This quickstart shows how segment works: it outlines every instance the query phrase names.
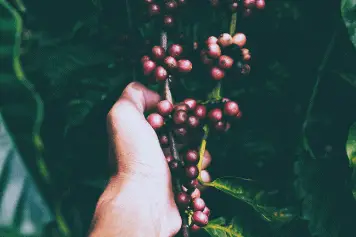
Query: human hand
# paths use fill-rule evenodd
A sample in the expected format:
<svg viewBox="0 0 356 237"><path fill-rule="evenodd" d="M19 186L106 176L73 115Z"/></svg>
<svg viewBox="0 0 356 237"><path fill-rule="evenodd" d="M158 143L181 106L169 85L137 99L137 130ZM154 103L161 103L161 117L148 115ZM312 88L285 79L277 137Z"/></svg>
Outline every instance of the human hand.
<svg viewBox="0 0 356 237"><path fill-rule="evenodd" d="M145 119L144 112L155 107L160 99L159 95L138 83L131 83L126 88L119 99L108 113L108 129L110 145L110 154L111 166L115 168L109 183L98 201L92 225L90 237L133 236L137 237L144 236L174 236L180 230L182 221L174 199L169 168L155 132ZM204 156L202 168L206 169L212 159L207 151ZM210 182L210 176L204 169L200 174L204 182ZM194 195L201 195L197 189Z"/></svg>

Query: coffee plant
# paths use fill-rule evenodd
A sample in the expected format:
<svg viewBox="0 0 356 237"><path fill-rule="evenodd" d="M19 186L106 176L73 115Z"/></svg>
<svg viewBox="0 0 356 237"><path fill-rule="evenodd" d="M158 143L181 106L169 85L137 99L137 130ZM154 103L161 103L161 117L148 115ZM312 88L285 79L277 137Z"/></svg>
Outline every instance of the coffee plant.
<svg viewBox="0 0 356 237"><path fill-rule="evenodd" d="M42 1L0 0L0 232L0 236L87 236L97 200L106 186L111 170L106 161L108 140L106 132L106 115L126 86L134 80L161 94L161 100L155 109L145 114L147 121L155 131L163 150L169 150L166 159L171 172L176 203L182 218L181 236L288 237L355 237L356 202L356 0L329 1L253 0L121 0ZM207 151L212 155L209 182L203 179L203 158Z"/></svg>

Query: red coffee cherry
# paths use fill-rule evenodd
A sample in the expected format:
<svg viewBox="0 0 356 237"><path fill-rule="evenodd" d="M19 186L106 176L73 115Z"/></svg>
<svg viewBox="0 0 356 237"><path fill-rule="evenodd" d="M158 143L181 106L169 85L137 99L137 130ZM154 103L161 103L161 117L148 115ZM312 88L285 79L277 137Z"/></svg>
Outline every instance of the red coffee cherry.
<svg viewBox="0 0 356 237"><path fill-rule="evenodd" d="M159 46L154 46L152 49L152 53L154 58L158 60L160 60L164 58L165 56L165 49L164 51L163 47Z"/></svg>
<svg viewBox="0 0 356 237"><path fill-rule="evenodd" d="M163 19L163 22L165 27L169 27L169 28L174 26L174 18L172 16L166 15L165 15Z"/></svg>
<svg viewBox="0 0 356 237"><path fill-rule="evenodd" d="M244 6L247 8L253 8L255 6L256 2L256 0L244 0Z"/></svg>
<svg viewBox="0 0 356 237"><path fill-rule="evenodd" d="M162 116L160 114L156 113L151 113L153 114L150 114L147 118L148 123L152 126L152 128L156 130L160 128L164 125L164 120Z"/></svg>
<svg viewBox="0 0 356 237"><path fill-rule="evenodd" d="M195 211L203 211L205 207L206 207L205 202L202 198L194 198L192 204L194 212Z"/></svg>
<svg viewBox="0 0 356 237"><path fill-rule="evenodd" d="M218 108L216 108L212 109L209 113L208 116L211 121L216 123L217 122L221 120L223 116L222 110Z"/></svg>
<svg viewBox="0 0 356 237"><path fill-rule="evenodd" d="M177 111L181 110L184 111L188 112L189 110L189 106L183 103L177 105L175 105L174 110Z"/></svg>
<svg viewBox="0 0 356 237"><path fill-rule="evenodd" d="M187 73L191 71L192 69L192 63L188 60L182 59L178 61L178 71L183 73Z"/></svg>
<svg viewBox="0 0 356 237"><path fill-rule="evenodd" d="M207 207L205 207L203 211L202 211L205 215L210 216L210 209Z"/></svg>
<svg viewBox="0 0 356 237"><path fill-rule="evenodd" d="M176 199L177 205L181 208L185 208L190 204L191 200L190 194L189 196L188 194L184 192L181 192L176 195Z"/></svg>
<svg viewBox="0 0 356 237"><path fill-rule="evenodd" d="M256 6L257 8L262 10L263 9L265 8L265 0L256 0Z"/></svg>
<svg viewBox="0 0 356 237"><path fill-rule="evenodd" d="M224 114L229 116L233 117L237 115L239 111L239 107L237 103L233 101L229 101L224 104Z"/></svg>
<svg viewBox="0 0 356 237"><path fill-rule="evenodd" d="M200 182L196 179L192 179L194 180L190 180L187 184L184 185L186 186L188 190L195 190L197 187L199 183Z"/></svg>
<svg viewBox="0 0 356 237"><path fill-rule="evenodd" d="M194 111L195 116L200 119L204 119L206 116L207 111L205 106L203 105L197 105L197 106Z"/></svg>
<svg viewBox="0 0 356 237"><path fill-rule="evenodd" d="M243 47L246 43L247 40L245 35L242 33L238 33L234 35L232 39L232 43L238 45L239 47Z"/></svg>
<svg viewBox="0 0 356 237"><path fill-rule="evenodd" d="M251 59L251 55L250 54L246 54L244 55L243 56L243 61L249 61Z"/></svg>
<svg viewBox="0 0 356 237"><path fill-rule="evenodd" d="M161 135L159 138L160 145L163 147L167 147L169 143L169 140L167 135Z"/></svg>
<svg viewBox="0 0 356 237"><path fill-rule="evenodd" d="M164 116L168 116L173 110L173 106L171 102L167 100L164 100L160 101L157 105L157 110L160 115Z"/></svg>
<svg viewBox="0 0 356 237"><path fill-rule="evenodd" d="M213 64L214 61L208 56L206 51L204 50L202 50L200 54L201 62L202 60L203 64L209 65Z"/></svg>
<svg viewBox="0 0 356 237"><path fill-rule="evenodd" d="M180 125L186 123L188 118L187 112L186 112L182 110L177 110L179 111L175 111L173 115L173 120L175 124Z"/></svg>
<svg viewBox="0 0 356 237"><path fill-rule="evenodd" d="M167 79L168 75L167 71L161 66L158 66L155 71L155 77L157 81L163 81Z"/></svg>
<svg viewBox="0 0 356 237"><path fill-rule="evenodd" d="M197 101L196 100L191 98L188 98L186 99L182 102L188 106L190 110L194 110L195 109L197 105Z"/></svg>
<svg viewBox="0 0 356 237"><path fill-rule="evenodd" d="M188 179L196 179L198 177L199 173L198 167L194 165L189 165L185 167L185 174Z"/></svg>
<svg viewBox="0 0 356 237"><path fill-rule="evenodd" d="M143 65L146 61L150 60L150 57L146 55L144 55L143 57L142 55L141 62Z"/></svg>
<svg viewBox="0 0 356 237"><path fill-rule="evenodd" d="M173 161L174 159L175 158L171 155L167 155L169 156L166 156L166 160L168 164L169 163Z"/></svg>
<svg viewBox="0 0 356 237"><path fill-rule="evenodd" d="M196 232L200 230L202 228L200 227L195 224L194 224L190 226L190 230L193 232Z"/></svg>
<svg viewBox="0 0 356 237"><path fill-rule="evenodd" d="M143 71L144 75L148 76L149 75L154 71L156 67L156 63L150 60L146 61L143 64Z"/></svg>
<svg viewBox="0 0 356 237"><path fill-rule="evenodd" d="M209 220L207 215L200 211L195 211L197 212L194 212L192 217L193 223L200 227L203 227L207 225Z"/></svg>
<svg viewBox="0 0 356 237"><path fill-rule="evenodd" d="M167 1L165 4L165 8L169 11L173 11L176 10L176 9L178 5L176 1L172 0L169 0L171 1Z"/></svg>
<svg viewBox="0 0 356 237"><path fill-rule="evenodd" d="M189 127L193 128L197 128L198 127L200 123L199 119L195 116L189 116L188 119L188 123Z"/></svg>
<svg viewBox="0 0 356 237"><path fill-rule="evenodd" d="M153 0L143 0L146 2L144 3L151 4L155 1Z"/></svg>
<svg viewBox="0 0 356 237"><path fill-rule="evenodd" d="M197 189L193 189L195 190L191 193L191 197L192 199L199 198L200 198L201 194L200 190L196 188Z"/></svg>
<svg viewBox="0 0 356 237"><path fill-rule="evenodd" d="M219 58L221 55L221 50L219 45L217 44L210 44L208 45L207 54L212 58Z"/></svg>
<svg viewBox="0 0 356 237"><path fill-rule="evenodd" d="M149 4L149 8L148 10L149 14L151 17L156 16L160 14L160 9L159 5L155 4L151 4L150 6Z"/></svg>
<svg viewBox="0 0 356 237"><path fill-rule="evenodd" d="M223 47L227 47L231 45L232 43L232 37L231 35L227 33L223 33L222 36L221 34L218 40L219 45Z"/></svg>
<svg viewBox="0 0 356 237"><path fill-rule="evenodd" d="M238 8L238 3L236 2L234 2L229 5L231 11L233 12L237 12Z"/></svg>
<svg viewBox="0 0 356 237"><path fill-rule="evenodd" d="M178 67L178 64L175 58L171 56L166 57L164 60L164 64L168 67L166 68L173 69L174 69Z"/></svg>
<svg viewBox="0 0 356 237"><path fill-rule="evenodd" d="M234 62L234 61L231 57L226 55L223 55L219 57L219 66L224 69L230 69L232 66Z"/></svg>
<svg viewBox="0 0 356 237"><path fill-rule="evenodd" d="M197 151L196 150L192 150L190 149L186 152L185 157L185 161L190 164L194 165L198 164L199 160L199 155Z"/></svg>
<svg viewBox="0 0 356 237"><path fill-rule="evenodd" d="M221 69L217 67L213 67L212 69L211 67L211 75L214 80L220 80L224 78L225 76L225 72Z"/></svg>
<svg viewBox="0 0 356 237"><path fill-rule="evenodd" d="M218 43L218 39L214 36L210 36L206 41L207 46L208 45L213 44L217 44Z"/></svg>
<svg viewBox="0 0 356 237"><path fill-rule="evenodd" d="M177 44L172 44L169 48L169 55L175 58L177 58L181 56L183 52L183 47L181 45Z"/></svg>
<svg viewBox="0 0 356 237"><path fill-rule="evenodd" d="M219 132L224 132L226 128L226 124L222 121L218 121L214 126L215 130Z"/></svg>

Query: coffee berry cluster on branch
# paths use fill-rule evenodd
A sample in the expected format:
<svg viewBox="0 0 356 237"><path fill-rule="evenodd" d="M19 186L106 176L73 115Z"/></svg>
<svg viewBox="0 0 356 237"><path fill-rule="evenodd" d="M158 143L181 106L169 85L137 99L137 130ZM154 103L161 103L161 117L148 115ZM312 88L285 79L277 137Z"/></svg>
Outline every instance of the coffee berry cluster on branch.
<svg viewBox="0 0 356 237"><path fill-rule="evenodd" d="M211 5L212 6L216 8L218 7L222 7L234 13L240 10L244 13L244 16L249 16L254 8L260 9L261 10L265 8L265 0L209 0Z"/></svg>

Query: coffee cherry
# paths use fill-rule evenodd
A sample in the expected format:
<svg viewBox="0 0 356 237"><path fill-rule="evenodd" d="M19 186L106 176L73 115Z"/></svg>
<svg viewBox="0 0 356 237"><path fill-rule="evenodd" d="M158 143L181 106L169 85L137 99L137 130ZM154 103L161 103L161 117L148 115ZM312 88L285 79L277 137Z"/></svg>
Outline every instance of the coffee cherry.
<svg viewBox="0 0 356 237"><path fill-rule="evenodd" d="M191 201L191 197L186 193L185 192L181 192L176 195L176 199L177 205L181 208L185 208L189 205Z"/></svg>
<svg viewBox="0 0 356 237"><path fill-rule="evenodd" d="M205 215L210 216L210 209L207 207L205 207L203 211L202 211Z"/></svg>
<svg viewBox="0 0 356 237"><path fill-rule="evenodd" d="M247 8L253 8L255 6L256 2L256 0L244 0L244 6Z"/></svg>
<svg viewBox="0 0 356 237"><path fill-rule="evenodd" d="M144 3L151 4L155 1L153 0L143 0L146 2Z"/></svg>
<svg viewBox="0 0 356 237"><path fill-rule="evenodd" d="M209 65L213 64L214 61L208 56L206 51L204 49L200 54L201 60L203 63L204 64Z"/></svg>
<svg viewBox="0 0 356 237"><path fill-rule="evenodd" d="M208 45L213 44L217 44L218 43L218 39L214 36L210 36L206 41L207 46Z"/></svg>
<svg viewBox="0 0 356 237"><path fill-rule="evenodd" d="M233 101L229 101L225 103L224 108L224 114L229 116L233 117L237 115L239 111L239 107L237 103Z"/></svg>
<svg viewBox="0 0 356 237"><path fill-rule="evenodd" d="M207 54L212 58L219 58L221 55L221 50L219 45L217 44L209 44L208 47Z"/></svg>
<svg viewBox="0 0 356 237"><path fill-rule="evenodd" d="M167 71L161 66L158 66L155 71L155 77L157 81L163 81L167 79L168 75Z"/></svg>
<svg viewBox="0 0 356 237"><path fill-rule="evenodd" d="M167 135L161 135L159 138L160 145L163 147L167 147L169 143L169 140Z"/></svg>
<svg viewBox="0 0 356 237"><path fill-rule="evenodd" d="M198 167L194 165L189 165L185 167L185 174L188 179L196 179L198 177L199 173Z"/></svg>
<svg viewBox="0 0 356 237"><path fill-rule="evenodd" d="M186 99L182 102L188 106L190 110L194 110L195 109L197 104L196 100L191 98L188 98Z"/></svg>
<svg viewBox="0 0 356 237"><path fill-rule="evenodd" d="M204 200L201 198L194 198L192 204L194 212L195 211L203 211L206 206Z"/></svg>
<svg viewBox="0 0 356 237"><path fill-rule="evenodd" d="M194 112L195 116L200 119L204 119L206 116L207 111L205 106L203 105L199 105L195 108Z"/></svg>
<svg viewBox="0 0 356 237"><path fill-rule="evenodd" d="M163 19L164 26L166 27L170 27L174 26L174 18L172 16L166 15L165 15Z"/></svg>
<svg viewBox="0 0 356 237"><path fill-rule="evenodd" d="M174 159L175 158L171 155L167 155L169 156L166 156L166 159L167 163L171 163Z"/></svg>
<svg viewBox="0 0 356 237"><path fill-rule="evenodd" d="M175 105L174 110L177 111L181 110L187 112L189 111L189 106L186 104L182 103L182 104Z"/></svg>
<svg viewBox="0 0 356 237"><path fill-rule="evenodd" d="M182 127L178 128L175 128L174 130L174 134L178 137L182 137L186 136L187 132L186 128Z"/></svg>
<svg viewBox="0 0 356 237"><path fill-rule="evenodd" d="M198 127L200 123L199 119L195 116L189 116L188 119L188 123L189 127L193 128L197 128Z"/></svg>
<svg viewBox="0 0 356 237"><path fill-rule="evenodd" d="M219 66L224 69L230 69L232 66L234 62L234 61L231 57L226 55L223 55L219 57Z"/></svg>
<svg viewBox="0 0 356 237"><path fill-rule="evenodd" d="M162 116L160 114L156 113L151 113L153 114L150 114L147 118L148 123L152 126L152 128L156 130L160 128L164 125L164 120Z"/></svg>
<svg viewBox="0 0 356 237"><path fill-rule="evenodd" d="M186 153L185 155L185 159L184 160L188 163L194 165L198 164L199 160L199 155L197 151L189 149Z"/></svg>
<svg viewBox="0 0 356 237"><path fill-rule="evenodd" d="M173 106L171 102L167 100L164 100L160 101L157 105L157 110L160 115L164 116L168 116L173 110Z"/></svg>
<svg viewBox="0 0 356 237"><path fill-rule="evenodd" d="M202 228L194 224L190 226L190 230L193 232L196 232L200 230Z"/></svg>
<svg viewBox="0 0 356 237"><path fill-rule="evenodd" d="M175 111L173 115L173 120L175 124L180 125L186 123L188 118L187 112L180 110L176 111Z"/></svg>
<svg viewBox="0 0 356 237"><path fill-rule="evenodd" d="M165 56L165 49L164 51L163 47L159 46L154 46L152 49L152 53L154 58L158 60L160 60L164 58Z"/></svg>
<svg viewBox="0 0 356 237"><path fill-rule="evenodd" d="M191 193L191 197L192 199L199 198L201 197L201 193L199 189L195 188L193 192Z"/></svg>
<svg viewBox="0 0 356 237"><path fill-rule="evenodd" d="M211 72L210 72L213 79L216 80L222 80L220 79L224 78L225 74L225 72L221 69L217 67L213 67L212 69L211 67Z"/></svg>
<svg viewBox="0 0 356 237"><path fill-rule="evenodd" d="M226 103L224 102L232 101L228 98L224 98L223 97L222 102Z"/></svg>
<svg viewBox="0 0 356 237"><path fill-rule="evenodd" d="M256 0L256 7L259 9L264 9L265 7L265 0Z"/></svg>
<svg viewBox="0 0 356 237"><path fill-rule="evenodd" d="M227 33L222 33L224 34L220 35L218 42L220 46L225 47L227 47L231 45L232 43L232 39L231 35Z"/></svg>
<svg viewBox="0 0 356 237"><path fill-rule="evenodd" d="M195 211L197 212L194 212L192 217L193 223L200 227L203 227L207 225L209 220L207 215L200 211Z"/></svg>
<svg viewBox="0 0 356 237"><path fill-rule="evenodd" d="M248 75L250 73L251 69L249 65L248 64L244 64L243 66L242 64L241 70L241 74L246 75Z"/></svg>
<svg viewBox="0 0 356 237"><path fill-rule="evenodd" d="M197 187L199 183L200 182L196 179L192 179L194 180L190 180L187 184L184 185L189 189L187 190L195 190Z"/></svg>
<svg viewBox="0 0 356 237"><path fill-rule="evenodd" d="M151 16L156 16L160 14L160 9L159 5L155 4L151 4L150 6L149 4L149 9L148 11L150 16L153 17Z"/></svg>
<svg viewBox="0 0 356 237"><path fill-rule="evenodd" d="M249 61L251 59L251 55L250 54L247 54L243 55L243 60L245 61Z"/></svg>
<svg viewBox="0 0 356 237"><path fill-rule="evenodd" d="M164 60L164 64L168 67L166 68L173 69L177 68L178 64L175 58L171 56L166 57Z"/></svg>
<svg viewBox="0 0 356 237"><path fill-rule="evenodd" d="M181 167L179 162L173 159L173 160L168 163L170 164L168 164L170 169L173 173L177 173Z"/></svg>
<svg viewBox="0 0 356 237"><path fill-rule="evenodd" d="M209 119L213 122L217 122L221 120L223 116L222 110L218 108L215 108L211 110L208 115Z"/></svg>
<svg viewBox="0 0 356 237"><path fill-rule="evenodd" d="M251 53L250 52L249 49L245 48L242 48L241 51L242 55L246 55Z"/></svg>
<svg viewBox="0 0 356 237"><path fill-rule="evenodd" d="M178 61L178 71L183 73L187 73L191 71L192 69L192 63L188 60L182 59Z"/></svg>
<svg viewBox="0 0 356 237"><path fill-rule="evenodd" d="M237 12L238 8L238 3L236 2L234 2L230 4L230 10L233 12Z"/></svg>
<svg viewBox="0 0 356 237"><path fill-rule="evenodd" d="M169 55L175 58L176 58L180 57L183 52L183 49L181 45L177 44L172 44L169 48Z"/></svg>
<svg viewBox="0 0 356 237"><path fill-rule="evenodd" d="M176 9L178 5L176 1L172 0L168 1L165 3L165 6L168 11L172 11Z"/></svg>
<svg viewBox="0 0 356 237"><path fill-rule="evenodd" d="M143 64L143 71L144 75L148 76L149 75L154 71L156 67L156 63L150 60L146 61Z"/></svg>
<svg viewBox="0 0 356 237"><path fill-rule="evenodd" d="M234 35L232 39L232 43L238 45L239 47L243 47L246 43L246 39L247 40L245 35L242 33L238 33Z"/></svg>
<svg viewBox="0 0 356 237"><path fill-rule="evenodd" d="M215 130L219 132L224 132L226 129L226 124L222 121L218 121L214 126Z"/></svg>
<svg viewBox="0 0 356 237"><path fill-rule="evenodd" d="M143 57L142 55L141 62L143 65L146 61L150 60L150 57L146 55L144 55Z"/></svg>

